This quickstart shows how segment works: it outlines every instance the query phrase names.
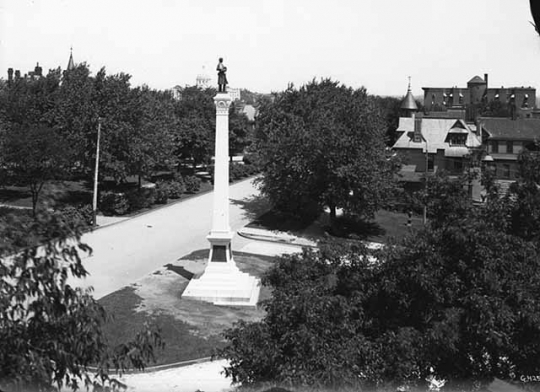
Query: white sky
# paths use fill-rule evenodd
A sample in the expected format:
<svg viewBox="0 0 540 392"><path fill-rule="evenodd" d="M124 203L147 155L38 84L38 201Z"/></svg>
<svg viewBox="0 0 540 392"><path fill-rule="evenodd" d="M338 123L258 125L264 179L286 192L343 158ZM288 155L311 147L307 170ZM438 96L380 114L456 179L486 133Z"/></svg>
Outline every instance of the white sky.
<svg viewBox="0 0 540 392"><path fill-rule="evenodd" d="M94 74L104 65L109 73L128 72L134 85L144 84L161 89L194 84L196 76L206 65L206 72L214 78L218 56L224 57L230 85L260 92L281 91L291 82L298 86L314 78L329 77L353 87L367 86L369 93L384 95L405 95L408 75L412 76L413 93L422 95L421 86L464 86L471 77L488 73L490 86L533 86L540 89L540 38L533 30L528 0L325 0L0 0L0 75L6 79L8 66L28 73L38 61L45 71L58 66L66 67L72 45L75 62L86 61Z"/></svg>

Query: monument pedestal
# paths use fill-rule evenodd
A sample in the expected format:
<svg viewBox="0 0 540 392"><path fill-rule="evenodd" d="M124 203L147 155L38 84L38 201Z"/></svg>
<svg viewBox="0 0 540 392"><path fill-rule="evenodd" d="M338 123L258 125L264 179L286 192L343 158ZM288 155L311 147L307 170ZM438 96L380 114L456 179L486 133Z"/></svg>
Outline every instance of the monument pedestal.
<svg viewBox="0 0 540 392"><path fill-rule="evenodd" d="M256 306L260 290L260 280L239 270L234 261L231 244L233 235L229 226L229 168L228 155L229 151L228 142L228 116L231 99L228 93L218 93L214 100L217 108L216 121L216 141L214 187L214 204L212 224L212 229L207 238L210 243L210 252L208 264L201 276L191 279L181 297L211 302L216 305L245 306Z"/></svg>

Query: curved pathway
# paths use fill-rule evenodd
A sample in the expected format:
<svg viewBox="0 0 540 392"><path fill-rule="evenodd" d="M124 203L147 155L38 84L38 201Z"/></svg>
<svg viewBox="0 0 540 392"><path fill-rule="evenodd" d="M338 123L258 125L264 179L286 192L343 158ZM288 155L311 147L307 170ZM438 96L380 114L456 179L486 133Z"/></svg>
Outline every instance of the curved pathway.
<svg viewBox="0 0 540 392"><path fill-rule="evenodd" d="M82 241L93 248L93 254L84 258L83 262L90 275L79 284L83 287L94 286L94 297L98 299L131 283L156 269L193 251L210 247L206 237L211 227L213 191L193 198L163 207L83 235ZM236 231L267 210L269 206L259 196L259 192L254 185L252 178L230 185L230 223L232 231ZM233 239L233 249L239 249L245 244L246 240L236 235Z"/></svg>

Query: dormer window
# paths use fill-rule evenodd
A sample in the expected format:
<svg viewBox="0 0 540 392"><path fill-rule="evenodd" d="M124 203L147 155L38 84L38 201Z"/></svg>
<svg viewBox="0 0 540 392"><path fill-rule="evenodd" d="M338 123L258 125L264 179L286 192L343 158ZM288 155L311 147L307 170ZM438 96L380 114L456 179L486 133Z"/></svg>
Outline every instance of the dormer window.
<svg viewBox="0 0 540 392"><path fill-rule="evenodd" d="M450 134L448 137L448 141L451 147L452 146L465 146L467 137L467 135L459 134Z"/></svg>
<svg viewBox="0 0 540 392"><path fill-rule="evenodd" d="M422 142L421 125L421 119L417 119L414 124L414 126L413 141L416 143L420 143Z"/></svg>

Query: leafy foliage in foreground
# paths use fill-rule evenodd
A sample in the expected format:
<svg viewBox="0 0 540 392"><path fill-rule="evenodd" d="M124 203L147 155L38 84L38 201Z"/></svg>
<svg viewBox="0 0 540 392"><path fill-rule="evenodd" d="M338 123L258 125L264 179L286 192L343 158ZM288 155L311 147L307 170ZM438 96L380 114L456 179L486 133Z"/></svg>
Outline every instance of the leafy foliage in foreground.
<svg viewBox="0 0 540 392"><path fill-rule="evenodd" d="M14 220L9 227L0 227L0 234L11 233L0 245L0 388L7 390L52 390L63 385L75 389L83 383L95 387L108 383L112 386L117 385L108 375L110 368L122 371L132 367L143 368L148 361L153 359L153 350L162 344L159 334L150 327L143 331L132 341L113 348L108 345L101 330L108 317L103 309L88 291L71 286L75 278L84 278L87 274L79 254L92 252L88 246L80 242L80 228L77 223L67 222L58 215L39 211L36 219L19 229ZM27 235L40 238L45 241L42 246L20 249L19 242L14 237Z"/></svg>
<svg viewBox="0 0 540 392"><path fill-rule="evenodd" d="M429 225L405 238L402 242L390 244L376 254L377 263L371 262L361 244L332 244L317 253L305 251L301 256L283 256L262 281L273 289L273 297L264 304L267 314L261 322L238 324L224 334L229 345L218 353L231 361L226 374L244 385L272 382L288 385L331 388L393 388L404 385L426 388L426 379L433 377L446 380L445 390L473 390L497 378L517 380L540 372L540 287L539 216L534 208L523 228L518 223L540 194L537 178L524 173L538 173L537 157L526 155L520 159L523 176L511 190L511 195L502 199L493 191L484 206L473 207L463 189L467 183L438 178L431 189L439 203L429 206L433 209Z"/></svg>

